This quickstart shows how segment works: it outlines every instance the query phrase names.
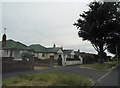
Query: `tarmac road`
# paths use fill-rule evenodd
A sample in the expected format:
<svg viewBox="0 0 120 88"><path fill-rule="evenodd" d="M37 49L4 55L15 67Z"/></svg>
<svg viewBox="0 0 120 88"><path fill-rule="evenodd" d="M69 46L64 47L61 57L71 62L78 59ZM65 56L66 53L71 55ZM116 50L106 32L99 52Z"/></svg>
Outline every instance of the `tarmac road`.
<svg viewBox="0 0 120 88"><path fill-rule="evenodd" d="M96 70L90 69L80 68L80 65L75 65L73 66L67 66L53 67L48 68L44 69L42 69L31 71L17 72L5 73L2 75L3 79L5 79L11 77L12 77L23 74L30 74L37 73L52 72L65 72L75 74L80 76L89 77L90 78L95 82L101 77L109 71L105 70Z"/></svg>
<svg viewBox="0 0 120 88"><path fill-rule="evenodd" d="M117 66L117 67L110 72L107 74L109 75L107 75L96 84L96 86L119 86L119 88L120 88L120 65Z"/></svg>

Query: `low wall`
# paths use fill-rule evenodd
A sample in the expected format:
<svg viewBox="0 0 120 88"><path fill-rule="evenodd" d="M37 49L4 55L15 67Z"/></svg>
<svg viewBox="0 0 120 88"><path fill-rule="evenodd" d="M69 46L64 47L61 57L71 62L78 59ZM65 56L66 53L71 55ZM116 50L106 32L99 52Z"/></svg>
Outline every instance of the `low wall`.
<svg viewBox="0 0 120 88"><path fill-rule="evenodd" d="M66 60L65 65L73 65L82 64L82 62L80 61L67 61Z"/></svg>
<svg viewBox="0 0 120 88"><path fill-rule="evenodd" d="M54 59L50 58L49 59L45 59L43 60L39 59L35 59L34 64L36 66L52 66L53 65Z"/></svg>
<svg viewBox="0 0 120 88"><path fill-rule="evenodd" d="M8 59L8 57L4 57L3 59L2 57L2 73L10 72L23 71L30 70L34 70L34 59L33 58L29 58L29 61L25 60L20 61L12 60L14 59L9 57Z"/></svg>

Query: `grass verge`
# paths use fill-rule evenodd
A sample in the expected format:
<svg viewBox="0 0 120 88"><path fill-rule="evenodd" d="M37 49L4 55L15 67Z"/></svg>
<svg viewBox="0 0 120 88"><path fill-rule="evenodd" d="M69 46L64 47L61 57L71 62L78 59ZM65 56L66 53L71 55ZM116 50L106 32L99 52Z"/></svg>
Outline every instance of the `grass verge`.
<svg viewBox="0 0 120 88"><path fill-rule="evenodd" d="M82 68L95 69L104 69L102 70L110 69L118 64L118 62L116 61L109 61L111 62L99 63L91 64L83 65L79 66Z"/></svg>
<svg viewBox="0 0 120 88"><path fill-rule="evenodd" d="M68 73L40 73L42 74L38 74L24 75L20 75L16 77L11 78L4 80L3 81L3 87L6 86L91 86L92 84L92 80L90 78L82 77L72 74Z"/></svg>

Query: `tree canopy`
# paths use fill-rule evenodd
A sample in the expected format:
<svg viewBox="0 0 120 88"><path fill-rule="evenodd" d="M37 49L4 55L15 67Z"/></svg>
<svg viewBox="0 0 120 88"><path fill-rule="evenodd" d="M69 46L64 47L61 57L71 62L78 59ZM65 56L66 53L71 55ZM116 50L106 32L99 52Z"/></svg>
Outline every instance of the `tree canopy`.
<svg viewBox="0 0 120 88"><path fill-rule="evenodd" d="M88 11L84 11L81 15L80 13L80 18L74 23L74 27L75 25L79 30L78 34L80 38L81 36L83 40L87 40L90 41L93 46L98 53L103 53L107 48L109 44L110 46L111 39L113 39L115 35L116 36L120 35L120 18L119 7L119 3L117 2L107 2L93 1L95 2L91 2L88 6L89 6L89 10Z"/></svg>

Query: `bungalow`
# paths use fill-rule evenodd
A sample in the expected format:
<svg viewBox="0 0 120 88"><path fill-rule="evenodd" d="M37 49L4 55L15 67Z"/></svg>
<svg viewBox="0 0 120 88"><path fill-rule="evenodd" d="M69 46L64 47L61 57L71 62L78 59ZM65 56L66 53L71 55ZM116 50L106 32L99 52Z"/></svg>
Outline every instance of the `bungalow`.
<svg viewBox="0 0 120 88"><path fill-rule="evenodd" d="M74 58L74 56L75 54L73 50L63 50L65 60L67 58Z"/></svg>
<svg viewBox="0 0 120 88"><path fill-rule="evenodd" d="M81 54L79 50L78 51L74 51L75 55L74 56L75 59L80 59L82 65L83 63L83 56L82 58Z"/></svg>
<svg viewBox="0 0 120 88"><path fill-rule="evenodd" d="M63 50L64 54L64 63L62 64L67 65L69 65L82 64L82 57L80 56L80 52L76 52L75 50L75 52L72 50Z"/></svg>
<svg viewBox="0 0 120 88"><path fill-rule="evenodd" d="M1 57L5 58L3 57L8 58L9 57L14 59L15 60L22 60L26 54L32 55L33 54L32 50L25 45L19 42L17 42L13 40L9 39L11 40L6 40L6 46L2 48L0 45L0 49L1 53L0 57ZM1 41L0 44L1 46Z"/></svg>
<svg viewBox="0 0 120 88"><path fill-rule="evenodd" d="M34 49L34 56L38 58L39 59L47 59L51 57L55 58L54 59L54 60L58 60L58 58L60 55L63 59L63 52L61 48L62 47L55 47L55 44L54 47L48 48L45 47L39 44L35 44L33 45L28 46L32 49Z"/></svg>
<svg viewBox="0 0 120 88"><path fill-rule="evenodd" d="M3 73L6 72L22 71L27 70L33 70L34 68L34 61L32 53L33 55L33 53L31 49L30 49L25 45L19 42L18 42L11 40L6 40L6 35L4 34L1 42L0 43L1 47L0 45L0 58L2 58L2 71ZM21 61L18 61L19 60Z"/></svg>

